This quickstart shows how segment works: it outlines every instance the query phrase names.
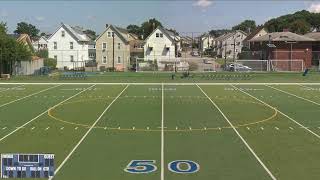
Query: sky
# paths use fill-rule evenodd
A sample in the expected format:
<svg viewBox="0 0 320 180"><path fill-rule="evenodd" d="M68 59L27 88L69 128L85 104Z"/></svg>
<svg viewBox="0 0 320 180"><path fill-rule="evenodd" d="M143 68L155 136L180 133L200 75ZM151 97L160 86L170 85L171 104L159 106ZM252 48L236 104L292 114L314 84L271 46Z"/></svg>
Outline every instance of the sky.
<svg viewBox="0 0 320 180"><path fill-rule="evenodd" d="M237 0L143 0L117 0L119 1L105 0L95 1L89 0L73 1L61 0L56 1L50 0L36 1L0 0L0 21L7 22L9 32L13 32L16 28L17 23L23 21L36 25L42 32L52 33L58 28L61 22L63 22L74 26L78 25L96 31L99 35L104 29L106 24L114 24L118 26L125 27L130 24L135 24L139 25L146 20L150 18L157 18L167 28L171 28L175 29L179 32L188 35L192 32L197 33L207 32L212 29L230 28L244 20L248 19L255 20L258 24L262 24L272 18L305 9L314 12L320 12L320 1L278 0L268 0L259 1L249 0L245 1Z"/></svg>

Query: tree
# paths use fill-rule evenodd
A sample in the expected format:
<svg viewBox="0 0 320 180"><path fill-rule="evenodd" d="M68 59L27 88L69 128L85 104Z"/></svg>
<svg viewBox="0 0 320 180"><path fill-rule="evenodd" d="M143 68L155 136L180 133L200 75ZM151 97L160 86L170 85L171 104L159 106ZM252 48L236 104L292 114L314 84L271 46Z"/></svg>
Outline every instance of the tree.
<svg viewBox="0 0 320 180"><path fill-rule="evenodd" d="M97 37L97 35L95 31L88 29L86 30L84 30L83 33L85 33L91 40L95 40Z"/></svg>
<svg viewBox="0 0 320 180"><path fill-rule="evenodd" d="M139 38L140 38L142 34L142 30L139 26L130 24L131 25L128 25L126 29L127 29L129 33L135 34L139 36Z"/></svg>
<svg viewBox="0 0 320 180"><path fill-rule="evenodd" d="M37 38L40 31L40 30L35 27L34 25L26 23L27 22L21 22L17 24L17 28L14 32L14 33L19 34L28 34L32 39Z"/></svg>
<svg viewBox="0 0 320 180"><path fill-rule="evenodd" d="M227 29L219 29L217 30L213 30L209 31L209 33L211 36L218 37L226 33L231 32L231 30Z"/></svg>
<svg viewBox="0 0 320 180"><path fill-rule="evenodd" d="M162 27L162 26L161 22L160 22L154 18L150 19L149 20L142 23L141 27L143 38L144 39L146 39L153 31L155 29L158 27Z"/></svg>
<svg viewBox="0 0 320 180"><path fill-rule="evenodd" d="M6 34L7 32L7 23L3 22L0 22L0 34Z"/></svg>
<svg viewBox="0 0 320 180"><path fill-rule="evenodd" d="M232 27L232 30L241 30L247 33L251 33L252 32L257 28L256 23L254 20L246 20L237 25Z"/></svg>

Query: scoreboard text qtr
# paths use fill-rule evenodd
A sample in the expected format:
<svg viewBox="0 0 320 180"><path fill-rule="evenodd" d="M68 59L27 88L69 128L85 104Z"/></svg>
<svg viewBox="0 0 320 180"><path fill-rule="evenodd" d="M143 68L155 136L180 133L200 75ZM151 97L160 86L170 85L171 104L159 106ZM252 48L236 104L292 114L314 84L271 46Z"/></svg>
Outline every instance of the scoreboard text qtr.
<svg viewBox="0 0 320 180"><path fill-rule="evenodd" d="M54 154L11 154L7 153L9 154L1 154L1 178L49 178L54 176Z"/></svg>

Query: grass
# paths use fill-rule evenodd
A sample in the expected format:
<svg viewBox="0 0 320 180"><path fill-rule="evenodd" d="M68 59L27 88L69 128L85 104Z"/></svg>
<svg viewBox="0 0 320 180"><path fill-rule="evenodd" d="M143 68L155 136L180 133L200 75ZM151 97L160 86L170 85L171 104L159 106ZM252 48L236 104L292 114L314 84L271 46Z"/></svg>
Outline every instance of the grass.
<svg viewBox="0 0 320 180"><path fill-rule="evenodd" d="M0 153L18 152L23 153L54 153L57 172L54 179L58 180L99 179L144 180L161 179L161 169L164 169L164 179L184 180L231 179L255 180L260 179L271 179L270 175L258 160L262 162L275 178L295 180L306 179L319 179L320 124L318 120L320 99L319 93L320 85L273 85L269 86L259 85L247 85L239 84L235 86L229 85L164 85L163 94L161 84L151 85L130 85L120 94L127 85L97 85L91 88L87 89L90 85L62 85L49 89L52 85L24 85L14 89L20 84L0 84L0 102L7 105L0 107ZM155 160L157 168L155 172L144 174L133 174L123 171L131 160ZM190 174L178 174L168 170L168 163L177 160L190 160L198 163L201 167L198 172ZM161 148L163 144L164 150L164 167L161 166ZM45 91L23 99L21 98L43 90ZM89 129L98 118L95 128ZM112 102L114 102L106 112L102 113ZM54 106L62 101L66 101L55 108ZM164 136L160 136L163 130ZM119 98L115 99L120 93Z"/></svg>

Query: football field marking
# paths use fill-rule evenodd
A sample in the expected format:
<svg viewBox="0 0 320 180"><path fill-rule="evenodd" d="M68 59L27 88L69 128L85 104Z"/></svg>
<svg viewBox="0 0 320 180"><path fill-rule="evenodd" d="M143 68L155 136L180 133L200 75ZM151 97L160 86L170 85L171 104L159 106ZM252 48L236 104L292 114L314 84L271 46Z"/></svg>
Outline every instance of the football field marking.
<svg viewBox="0 0 320 180"><path fill-rule="evenodd" d="M319 139L320 139L320 135L319 135L298 122L284 113L277 109L277 110L280 114L284 116L299 126L315 136ZM230 85L237 89L241 92L253 98L269 107L274 107L270 105L263 101L248 93L232 85Z"/></svg>
<svg viewBox="0 0 320 180"><path fill-rule="evenodd" d="M20 129L25 126L37 119L48 112L50 109L50 108L46 110L32 119L22 125L18 128L11 132L1 138L0 137L0 142L7 138L9 136L13 134ZM82 93L91 88L95 86L96 85L93 85L89 87L80 92L79 92L72 96L64 100L53 106L54 107L58 106L71 99Z"/></svg>
<svg viewBox="0 0 320 180"><path fill-rule="evenodd" d="M12 88L9 87L3 90L0 90L0 92L4 92L10 90L21 87L25 86L26 85L18 85L20 86L10 87Z"/></svg>
<svg viewBox="0 0 320 180"><path fill-rule="evenodd" d="M234 131L242 141L252 154L257 160L264 169L269 175L272 178L270 179L276 180L275 176L272 173L266 166L262 161L257 155L247 142L241 135L238 131L233 125L230 121L218 106L204 91L198 84L197 86L201 91L208 99L221 114L224 118L227 121Z"/></svg>
<svg viewBox="0 0 320 180"><path fill-rule="evenodd" d="M162 82L162 105L161 126L161 180L164 180L164 85Z"/></svg>
<svg viewBox="0 0 320 180"><path fill-rule="evenodd" d="M283 93L287 94L291 96L294 96L295 97L303 100L314 104L320 106L320 103L315 102L311 100L305 98L294 94L280 89L267 85L264 86L266 86L273 89Z"/></svg>
<svg viewBox="0 0 320 180"><path fill-rule="evenodd" d="M130 85L127 85L116 97L104 110L91 126L88 130L82 137L79 141L73 148L70 152L58 167L55 171L54 174L56 175L60 170L63 166L69 159L76 150L85 139L91 131L100 120L110 108L115 101L119 98L128 87ZM54 177L50 177L49 180L52 180L53 178Z"/></svg>
<svg viewBox="0 0 320 180"><path fill-rule="evenodd" d="M8 105L21 100L25 99L34 95L36 95L49 90L55 88L59 86L60 86L62 85L58 85L51 87L34 93L33 93L18 99L8 102L4 104L0 105L0 108Z"/></svg>

